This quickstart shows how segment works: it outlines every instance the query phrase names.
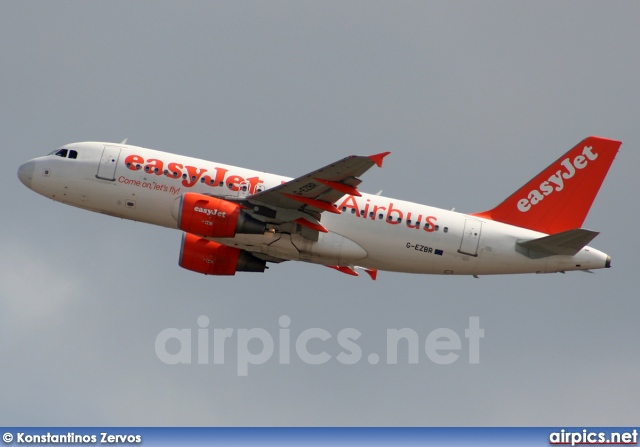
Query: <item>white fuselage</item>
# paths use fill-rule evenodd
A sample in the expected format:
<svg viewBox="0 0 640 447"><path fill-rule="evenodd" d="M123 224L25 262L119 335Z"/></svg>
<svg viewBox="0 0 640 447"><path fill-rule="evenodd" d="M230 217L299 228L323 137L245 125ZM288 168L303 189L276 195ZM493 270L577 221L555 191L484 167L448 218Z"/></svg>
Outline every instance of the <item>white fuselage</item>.
<svg viewBox="0 0 640 447"><path fill-rule="evenodd" d="M317 243L296 234L268 231L263 235L239 234L232 239L216 239L221 243L280 259L305 261L327 265L359 266L370 269L413 273L471 275L567 271L603 268L607 262L607 255L587 246L574 256L551 256L532 259L516 251L516 242L546 236L542 233L478 217L390 198L362 193L361 197L346 195L335 203L341 214L322 213L321 223L330 232L321 234ZM51 155L34 159L22 166L19 172L20 179L35 192L60 202L109 215L171 228L178 228L175 213L176 202L185 191L206 194L222 198L241 198L278 185L290 178L129 145L91 142L70 144L63 147L78 152L75 159ZM105 158L105 146L111 147L113 160ZM144 169L134 169L139 163Z"/></svg>

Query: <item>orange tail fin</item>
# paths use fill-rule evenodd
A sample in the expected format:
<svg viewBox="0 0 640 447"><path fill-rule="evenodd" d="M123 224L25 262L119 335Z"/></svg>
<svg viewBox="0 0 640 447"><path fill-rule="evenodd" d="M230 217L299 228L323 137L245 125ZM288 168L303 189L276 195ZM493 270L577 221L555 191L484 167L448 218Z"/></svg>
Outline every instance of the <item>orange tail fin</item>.
<svg viewBox="0 0 640 447"><path fill-rule="evenodd" d="M553 234L581 227L622 142L599 137L591 136L581 142L561 157L496 207L490 210L473 215L549 234Z"/></svg>

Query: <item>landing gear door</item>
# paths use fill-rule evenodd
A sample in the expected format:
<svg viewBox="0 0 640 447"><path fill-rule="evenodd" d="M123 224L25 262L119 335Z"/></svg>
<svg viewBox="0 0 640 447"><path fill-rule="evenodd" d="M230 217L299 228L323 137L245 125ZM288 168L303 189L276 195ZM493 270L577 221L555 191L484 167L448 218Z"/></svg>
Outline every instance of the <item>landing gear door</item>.
<svg viewBox="0 0 640 447"><path fill-rule="evenodd" d="M458 252L464 254L472 256L477 256L477 251L479 243L481 232L482 222L474 219L466 219L461 244Z"/></svg>
<svg viewBox="0 0 640 447"><path fill-rule="evenodd" d="M97 178L106 180L111 181L115 181L115 174L116 168L120 154L121 148L116 146L105 146L102 155L96 176Z"/></svg>

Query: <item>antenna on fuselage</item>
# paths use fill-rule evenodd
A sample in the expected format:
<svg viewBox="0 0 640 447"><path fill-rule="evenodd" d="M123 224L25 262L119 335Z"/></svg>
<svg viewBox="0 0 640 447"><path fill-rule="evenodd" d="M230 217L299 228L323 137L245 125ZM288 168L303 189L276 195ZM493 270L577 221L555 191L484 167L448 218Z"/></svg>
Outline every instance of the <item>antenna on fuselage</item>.
<svg viewBox="0 0 640 447"><path fill-rule="evenodd" d="M125 144L127 143L128 137L124 139L120 144L124 145Z"/></svg>

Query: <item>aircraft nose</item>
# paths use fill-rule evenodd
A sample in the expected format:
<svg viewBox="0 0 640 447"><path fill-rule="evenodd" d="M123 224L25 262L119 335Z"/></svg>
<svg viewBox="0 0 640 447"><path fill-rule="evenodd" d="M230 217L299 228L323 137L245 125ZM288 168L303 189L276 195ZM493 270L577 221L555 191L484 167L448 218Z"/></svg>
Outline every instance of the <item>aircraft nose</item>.
<svg viewBox="0 0 640 447"><path fill-rule="evenodd" d="M26 186L31 189L32 180L35 166L35 161L28 161L19 167L18 172L18 177L22 183Z"/></svg>

